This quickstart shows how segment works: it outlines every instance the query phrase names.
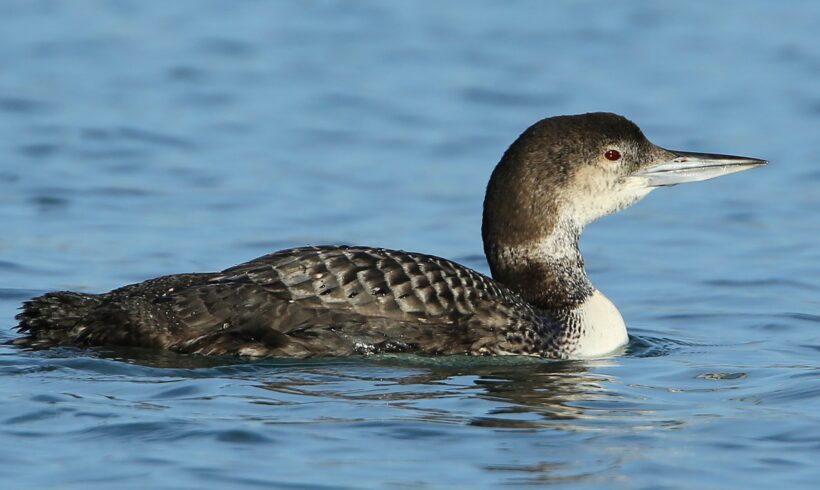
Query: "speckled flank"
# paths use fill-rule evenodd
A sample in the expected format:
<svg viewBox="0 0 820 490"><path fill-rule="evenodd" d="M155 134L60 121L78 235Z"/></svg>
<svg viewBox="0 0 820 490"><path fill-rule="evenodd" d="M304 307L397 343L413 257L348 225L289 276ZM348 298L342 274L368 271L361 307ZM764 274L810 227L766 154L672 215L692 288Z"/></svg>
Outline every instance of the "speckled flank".
<svg viewBox="0 0 820 490"><path fill-rule="evenodd" d="M122 344L167 348L182 352L209 354L228 353L257 356L283 356L340 355L409 351L430 354L494 354L507 353L540 354L548 328L533 308L501 284L477 272L438 257L366 247L308 247L271 254L219 273L169 276L129 286L99 296L74 293L51 293L31 301L18 317L23 331L34 333L22 343L63 343L87 345ZM53 318L68 318L70 312L74 316L58 329L42 327Z"/></svg>

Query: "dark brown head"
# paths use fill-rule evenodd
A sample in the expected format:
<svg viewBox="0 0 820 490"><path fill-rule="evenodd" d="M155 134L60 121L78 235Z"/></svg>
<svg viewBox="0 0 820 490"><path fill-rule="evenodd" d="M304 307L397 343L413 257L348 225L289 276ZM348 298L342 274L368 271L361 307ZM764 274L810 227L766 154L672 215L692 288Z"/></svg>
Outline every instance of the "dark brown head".
<svg viewBox="0 0 820 490"><path fill-rule="evenodd" d="M576 243L583 227L596 219L629 206L642 198L656 187L711 178L764 164L762 160L728 156L687 153L667 150L650 143L638 127L626 118L613 113L589 113L543 119L530 127L510 146L493 172L485 198L482 231L486 254L494 277L517 290L531 300L537 292L527 290L534 277L559 266L580 269L572 283L587 279Z"/></svg>

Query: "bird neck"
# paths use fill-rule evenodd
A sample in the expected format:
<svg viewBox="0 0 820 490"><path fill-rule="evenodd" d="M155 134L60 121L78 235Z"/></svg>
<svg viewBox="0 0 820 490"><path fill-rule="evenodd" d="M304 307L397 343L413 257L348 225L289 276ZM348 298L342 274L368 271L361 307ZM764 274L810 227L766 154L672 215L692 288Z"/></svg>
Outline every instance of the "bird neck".
<svg viewBox="0 0 820 490"><path fill-rule="evenodd" d="M578 246L581 227L568 220L557 220L550 233L540 237L534 237L530 240L520 240L515 236L506 233L496 234L487 233L494 227L485 223L485 251L493 277L523 297L526 301L540 309L555 313L568 312L578 307L592 296L595 290L584 269L584 262Z"/></svg>
<svg viewBox="0 0 820 490"><path fill-rule="evenodd" d="M612 352L627 343L628 337L625 322L614 304L602 293L594 288L585 271L583 260L579 249L580 227L569 221L558 220L554 232L531 244L512 244L502 236L485 237L485 248L493 277L515 291L539 310L549 333L545 338L544 350L554 357L575 358L589 358L602 356Z"/></svg>

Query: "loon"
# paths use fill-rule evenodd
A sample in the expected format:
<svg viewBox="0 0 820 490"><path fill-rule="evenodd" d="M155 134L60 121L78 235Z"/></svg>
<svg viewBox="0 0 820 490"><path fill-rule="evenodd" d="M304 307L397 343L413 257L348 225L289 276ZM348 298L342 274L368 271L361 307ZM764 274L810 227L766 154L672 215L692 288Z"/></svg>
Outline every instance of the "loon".
<svg viewBox="0 0 820 490"><path fill-rule="evenodd" d="M484 201L482 239L492 278L448 260L425 254L359 246L314 246L278 251L219 272L168 275L100 294L51 292L25 302L16 318L21 337L10 342L29 347L118 345L165 349L188 354L281 357L343 356L379 353L414 353L424 355L525 355L561 359L581 359L611 355L628 342L626 324L614 304L590 283L578 245L582 230L590 222L636 203L655 188L709 179L767 164L766 160L726 155L671 151L650 143L636 124L614 113L589 113L545 118L525 130L506 151L492 173Z"/></svg>

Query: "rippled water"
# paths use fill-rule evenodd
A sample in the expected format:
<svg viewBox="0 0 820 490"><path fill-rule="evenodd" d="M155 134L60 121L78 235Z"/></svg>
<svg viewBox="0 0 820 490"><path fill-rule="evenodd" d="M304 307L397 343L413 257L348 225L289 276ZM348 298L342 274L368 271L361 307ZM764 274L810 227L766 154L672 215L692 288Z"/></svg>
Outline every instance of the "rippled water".
<svg viewBox="0 0 820 490"><path fill-rule="evenodd" d="M60 1L10 0L0 4L0 338L13 339L13 316L21 300L54 288L97 292L164 273L220 269L276 249L307 243L359 243L445 255L486 272L479 231L484 184L501 153L521 130L543 116L598 110L618 111L637 121L655 143L672 148L742 154L770 159L770 167L701 184L659 190L635 208L592 225L581 242L594 283L620 306L633 336L625 356L590 362L536 362L524 360L376 358L321 361L206 359L135 350L0 350L0 459L4 482L16 488L206 488L279 486L283 488L485 487L551 484L578 487L675 488L811 488L820 479L820 168L816 142L820 129L820 4L813 2L402 2Z"/></svg>

